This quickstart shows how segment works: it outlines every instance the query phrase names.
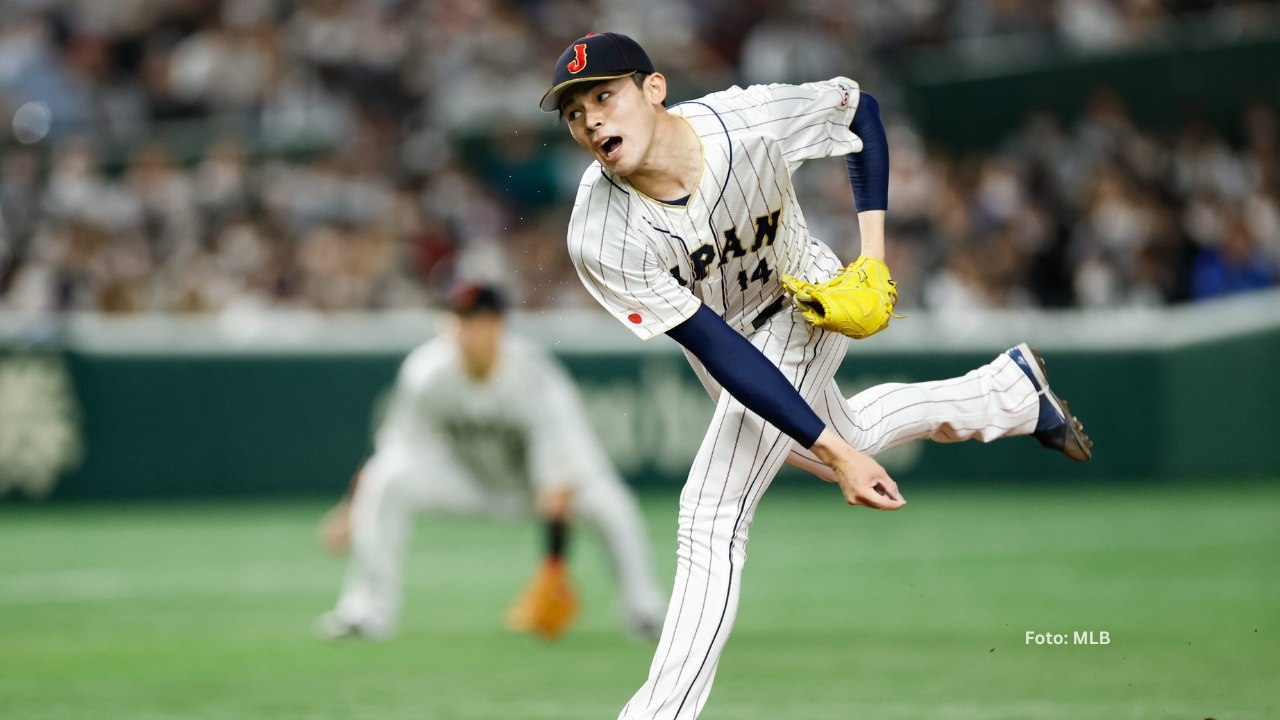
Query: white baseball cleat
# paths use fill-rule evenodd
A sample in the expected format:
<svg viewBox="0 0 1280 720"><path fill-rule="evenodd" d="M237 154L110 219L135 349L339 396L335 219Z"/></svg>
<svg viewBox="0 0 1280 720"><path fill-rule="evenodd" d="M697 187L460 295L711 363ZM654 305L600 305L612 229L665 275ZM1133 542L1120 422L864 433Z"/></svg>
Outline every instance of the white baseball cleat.
<svg viewBox="0 0 1280 720"><path fill-rule="evenodd" d="M649 643L656 643L660 640L664 621L664 616L635 616L628 618L626 623L627 633L629 637L638 642Z"/></svg>
<svg viewBox="0 0 1280 720"><path fill-rule="evenodd" d="M337 611L331 611L319 617L315 624L315 631L320 637L333 640L342 639L357 639L384 640L391 635L390 629L370 622L345 617Z"/></svg>
<svg viewBox="0 0 1280 720"><path fill-rule="evenodd" d="M1036 390L1040 401L1039 419L1033 435L1043 447L1060 452L1078 463L1091 459L1093 443L1084 432L1082 423L1070 411L1067 402L1056 395L1049 387L1044 360L1035 349L1022 342L1005 352L1030 379Z"/></svg>

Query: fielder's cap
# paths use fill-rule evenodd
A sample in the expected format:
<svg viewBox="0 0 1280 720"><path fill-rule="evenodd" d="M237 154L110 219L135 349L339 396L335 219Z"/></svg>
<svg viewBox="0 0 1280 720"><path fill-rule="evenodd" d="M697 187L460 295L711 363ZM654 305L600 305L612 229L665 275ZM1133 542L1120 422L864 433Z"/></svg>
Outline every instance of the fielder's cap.
<svg viewBox="0 0 1280 720"><path fill-rule="evenodd" d="M630 75L637 72L653 73L654 69L649 57L636 41L624 35L608 32L589 34L571 43L557 61L553 73L552 86L543 97L540 104L542 110L548 112L557 111L562 94L574 84L613 79Z"/></svg>
<svg viewBox="0 0 1280 720"><path fill-rule="evenodd" d="M501 314L505 311L507 305L505 297L499 289L493 286L467 282L463 282L456 285L448 292L447 303L449 311L457 315L466 316L484 313Z"/></svg>

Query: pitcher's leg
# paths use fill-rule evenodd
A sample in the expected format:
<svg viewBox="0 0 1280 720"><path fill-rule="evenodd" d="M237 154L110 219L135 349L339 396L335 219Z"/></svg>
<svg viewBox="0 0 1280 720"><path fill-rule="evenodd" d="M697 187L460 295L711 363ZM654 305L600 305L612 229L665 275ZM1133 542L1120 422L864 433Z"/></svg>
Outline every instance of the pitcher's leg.
<svg viewBox="0 0 1280 720"><path fill-rule="evenodd" d="M1001 354L996 359L958 378L912 384L892 383L872 387L841 403L833 402L829 410L833 420L838 422L841 415L854 433L850 439L855 446L873 455L908 441L925 438L940 442L957 442L972 439L988 442L1002 437L1028 434L1034 431L1039 414L1039 398L1029 379L1007 355Z"/></svg>
<svg viewBox="0 0 1280 720"><path fill-rule="evenodd" d="M676 576L660 641L647 680L619 715L622 720L656 719L685 720L697 717L710 691L721 653L736 617L748 530L758 501L780 467L792 441L754 416L747 415L737 402L725 394L717 410L712 426L681 494Z"/></svg>
<svg viewBox="0 0 1280 720"><path fill-rule="evenodd" d="M988 442L1004 437L1029 434L1035 430L1040 404L1036 389L1025 374L1007 354L1003 353L990 362L959 377L944 380L914 383L888 383L874 386L845 400L840 394L838 386L832 382L824 396L815 406L820 416L829 422L857 449L872 455L913 440L930 439L939 442L957 442L972 439ZM808 450L795 448L795 464L821 477L823 467Z"/></svg>
<svg viewBox="0 0 1280 720"><path fill-rule="evenodd" d="M795 442L745 408L727 393L719 392L715 414L681 494L676 577L660 641L647 680L620 715L621 720L691 720L697 717L708 697L724 645L736 618L748 532L757 504ZM750 339L770 359L810 403L819 400L844 355L847 339L837 334L816 331L796 311L777 314Z"/></svg>

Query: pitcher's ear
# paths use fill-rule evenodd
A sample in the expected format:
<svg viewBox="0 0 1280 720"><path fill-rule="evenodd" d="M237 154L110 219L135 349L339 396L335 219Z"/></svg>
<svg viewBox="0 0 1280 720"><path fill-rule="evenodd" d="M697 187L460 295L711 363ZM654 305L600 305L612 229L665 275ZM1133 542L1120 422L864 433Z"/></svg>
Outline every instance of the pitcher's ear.
<svg viewBox="0 0 1280 720"><path fill-rule="evenodd" d="M647 95L653 101L658 102L665 106L667 93L667 85L665 76L659 72L654 72L647 77L645 82Z"/></svg>

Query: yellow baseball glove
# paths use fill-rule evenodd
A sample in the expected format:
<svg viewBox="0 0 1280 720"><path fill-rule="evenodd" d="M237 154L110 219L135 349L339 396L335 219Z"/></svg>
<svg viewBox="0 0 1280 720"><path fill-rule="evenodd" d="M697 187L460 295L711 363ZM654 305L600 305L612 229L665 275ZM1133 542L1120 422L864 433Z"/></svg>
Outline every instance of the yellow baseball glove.
<svg viewBox="0 0 1280 720"><path fill-rule="evenodd" d="M864 339L885 329L892 317L901 317L893 313L898 297L896 286L885 263L879 259L862 256L827 281L815 284L786 274L780 279L784 287L792 296L793 303L802 310L806 320L817 327L838 332L856 339Z"/></svg>
<svg viewBox="0 0 1280 720"><path fill-rule="evenodd" d="M576 619L579 608L579 601L563 562L549 560L544 564L518 597L507 613L507 628L517 632L531 632L547 639L555 639L562 635Z"/></svg>

